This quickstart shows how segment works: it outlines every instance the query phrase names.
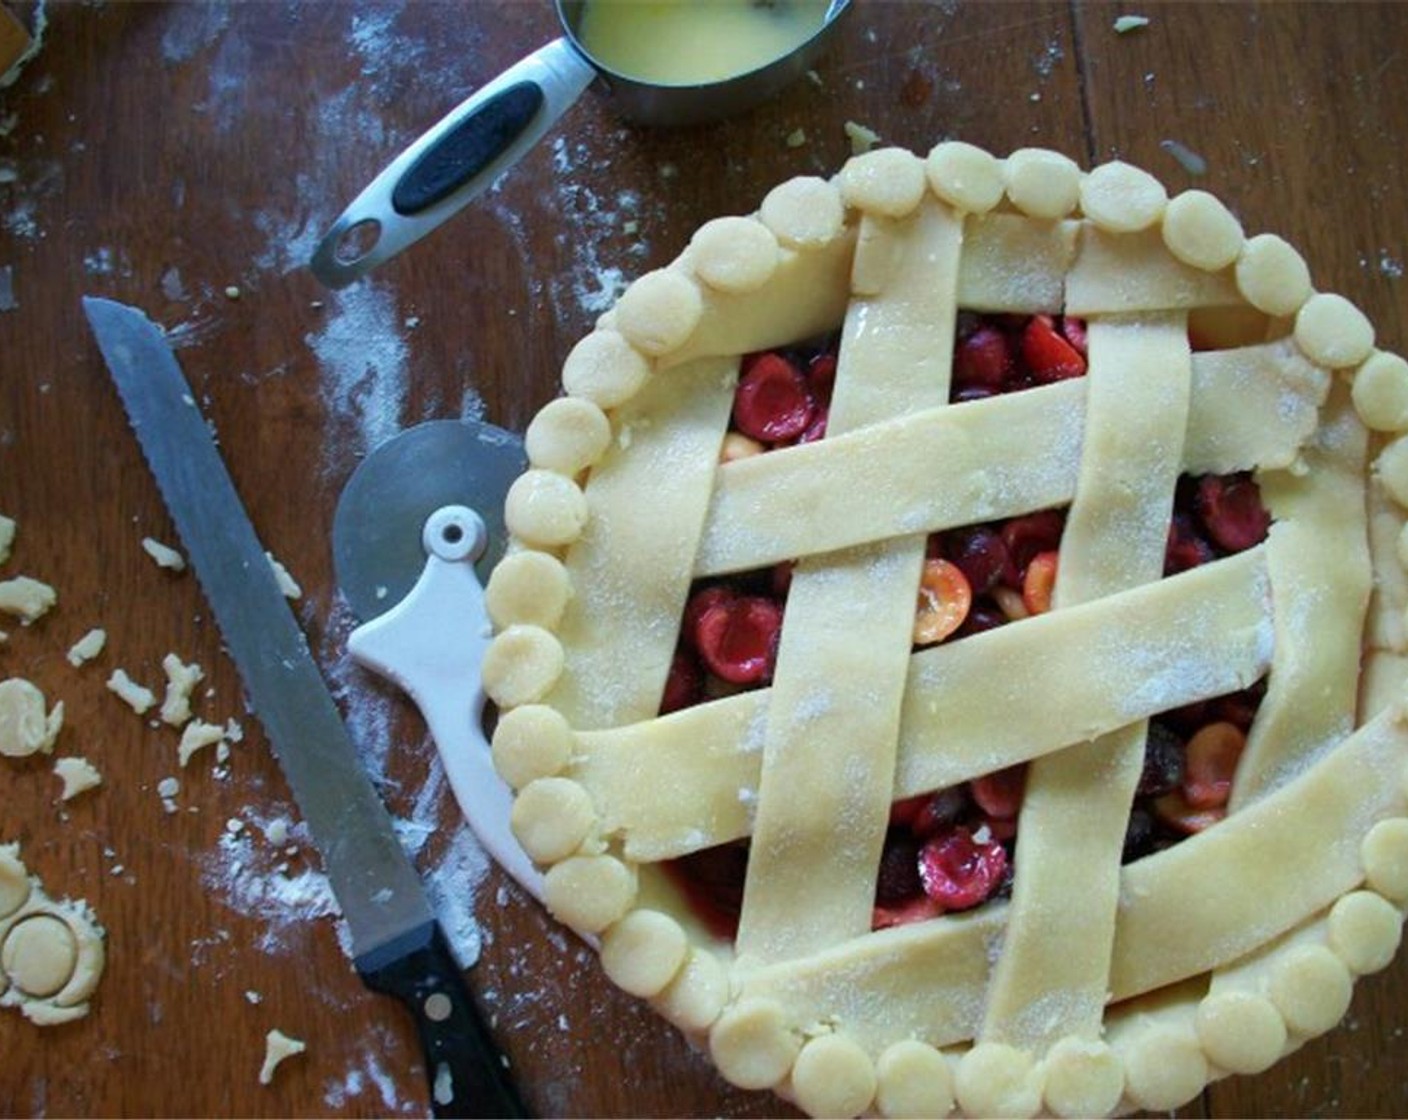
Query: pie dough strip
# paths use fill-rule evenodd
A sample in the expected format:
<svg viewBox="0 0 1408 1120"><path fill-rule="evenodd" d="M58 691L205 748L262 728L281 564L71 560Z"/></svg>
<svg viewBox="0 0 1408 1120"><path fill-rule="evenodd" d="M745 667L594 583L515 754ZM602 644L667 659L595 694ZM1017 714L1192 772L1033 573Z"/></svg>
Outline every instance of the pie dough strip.
<svg viewBox="0 0 1408 1120"><path fill-rule="evenodd" d="M1085 377L1025 391L923 412L842 435L722 465L695 569L696 576L746 570L785 560L890 537L1002 518L1069 503L1075 491L1086 409ZM1328 379L1282 342L1194 356L1193 402L1182 469L1190 473L1221 472L1292 463L1315 426Z"/></svg>
<svg viewBox="0 0 1408 1120"><path fill-rule="evenodd" d="M614 726L652 717L658 710L689 588L688 566L701 534L719 452L732 405L738 360L712 357L675 370L668 378L654 377L616 413L617 440L593 470L584 492L590 516L581 538L569 550L565 562L574 593L566 607L558 632L566 655L564 671L546 701L578 728Z"/></svg>
<svg viewBox="0 0 1408 1120"><path fill-rule="evenodd" d="M1130 808L1142 769L1147 722L1140 720L1088 742L1034 760L1028 771L1004 950L993 973L981 1038L1043 1055L1057 1040L1070 1035L1092 1041L1100 1038L1119 890L1121 854ZM1159 314L1128 320L1092 319L1089 324L1088 408L1081 473L1061 543L1054 605L1057 610L1160 580L1188 412L1191 368L1186 314ZM1086 667L1065 661L1068 672L1051 674L1052 689L1027 698L1034 707L1046 709L1048 695ZM1058 999L1043 998L1057 973L1065 977Z"/></svg>
<svg viewBox="0 0 1408 1120"><path fill-rule="evenodd" d="M1232 276L1226 272L1208 272L1181 262L1169 252L1157 226L1137 233L1113 233L1088 224L1083 227L1079 253L1066 281L1065 313L1076 316L1181 310L1203 307L1235 307L1245 305Z"/></svg>
<svg viewBox="0 0 1408 1120"><path fill-rule="evenodd" d="M1368 436L1353 409L1348 387L1341 382L1332 393L1317 441L1304 451L1311 473L1270 472L1260 476L1264 500L1275 521L1268 558L1276 600L1277 653L1266 692L1233 781L1229 811L1235 812L1286 781L1325 751L1331 750L1354 728L1358 701L1358 666L1372 576L1363 478Z"/></svg>
<svg viewBox="0 0 1408 1120"><path fill-rule="evenodd" d="M1400 777L1408 755L1408 734L1397 712L1376 718L1289 785L1200 834L1124 868L1112 966L1110 999L1118 1001L1161 988L1235 960L1327 907L1364 878L1359 844L1376 822L1408 812ZM989 969L1000 944L1009 905L1000 901L975 912L877 932L804 959L755 970L742 978L742 997L774 999L800 1029L812 1025L817 1006L847 1009L838 1027L875 1053L906 1032L939 1047L970 1039L981 1024Z"/></svg>
<svg viewBox="0 0 1408 1120"><path fill-rule="evenodd" d="M895 757L925 537L916 535L800 562L792 576L768 713L753 835L735 946L739 961L766 962L800 956L870 931L877 872L892 798ZM828 428L841 433L917 409L940 406L948 399L962 222L931 198L904 221L863 217L854 270L867 293L853 300L847 313ZM847 844L833 842L836 820L849 821Z"/></svg>
<svg viewBox="0 0 1408 1120"><path fill-rule="evenodd" d="M1044 614L911 655L895 779L896 798L950 786L1186 703L1246 687L1270 664L1273 632L1264 546L1098 602ZM759 689L630 726L578 734L571 775L591 791L607 835L622 835L629 859L662 860L744 836L752 829L749 810L756 797L769 693ZM978 686L1006 681L1011 699L993 699ZM1035 693L1050 697L1046 707L1021 702ZM1131 647L1130 634L1146 635L1142 646ZM1078 675L1060 669L1071 665L1083 667Z"/></svg>
<svg viewBox="0 0 1408 1120"><path fill-rule="evenodd" d="M1065 301L1065 278L1075 258L1081 222L1072 220L1046 222L1004 212L970 216L965 225L963 254L959 265L958 306L972 311L1033 314L1062 308Z"/></svg>

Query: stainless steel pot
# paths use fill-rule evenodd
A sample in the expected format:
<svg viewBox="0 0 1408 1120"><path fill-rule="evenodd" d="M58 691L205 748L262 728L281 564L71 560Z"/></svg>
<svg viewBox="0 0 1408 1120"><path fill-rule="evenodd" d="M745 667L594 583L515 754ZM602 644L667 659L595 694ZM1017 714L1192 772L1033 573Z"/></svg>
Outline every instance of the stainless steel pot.
<svg viewBox="0 0 1408 1120"><path fill-rule="evenodd" d="M692 85L664 85L639 80L610 69L587 50L577 35L587 0L554 0L564 34L498 76L449 113L396 158L348 206L322 239L311 260L311 270L329 288L342 288L393 257L449 219L523 156L593 84L620 115L643 125L674 126L703 123L739 113L763 101L805 73L832 36L852 0L832 0L821 28L797 48L758 68L719 81Z"/></svg>

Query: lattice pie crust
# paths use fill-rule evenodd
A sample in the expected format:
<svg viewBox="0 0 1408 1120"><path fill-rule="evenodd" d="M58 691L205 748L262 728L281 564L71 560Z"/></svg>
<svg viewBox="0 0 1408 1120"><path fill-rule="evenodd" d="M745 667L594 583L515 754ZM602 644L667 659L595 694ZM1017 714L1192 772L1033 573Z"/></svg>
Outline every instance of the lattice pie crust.
<svg viewBox="0 0 1408 1120"><path fill-rule="evenodd" d="M1020 150L1002 160L965 143L942 143L926 157L891 148L856 157L832 180L796 178L769 192L756 215L709 221L672 265L639 278L565 360L564 395L542 409L526 434L531 467L512 488L505 513L515 542L487 589L498 633L484 665L486 690L504 711L493 742L497 766L516 791L515 832L546 871L547 904L560 921L598 938L605 972L707 1046L723 1076L741 1087L776 1089L816 1116L1081 1115L1178 1107L1222 1074L1258 1072L1344 1016L1354 978L1392 960L1408 902L1407 637L1408 362L1377 349L1368 319L1342 296L1316 292L1302 257L1276 235L1245 237L1237 217L1205 191L1170 197L1150 174L1116 161L1086 173L1054 151ZM1013 895L971 912L871 932L876 863L891 801L972 778L1032 759L1019 826ZM1052 612L912 654L910 636L926 533L1064 504L1070 504ZM1227 819L1173 847L1120 867L1120 851L1149 716L1265 677L1269 685L1237 770ZM691 579L797 559L772 685L656 718ZM719 465L742 355L840 331L839 364L826 439ZM1088 323L1088 376L959 406L947 403L957 308L997 313L1066 313ZM1179 473L1253 471L1274 522L1264 544L1182 574L1160 579L1174 485ZM708 936L654 863L749 835L752 840L740 927L732 945ZM1190 353L1189 322L1223 348Z"/></svg>

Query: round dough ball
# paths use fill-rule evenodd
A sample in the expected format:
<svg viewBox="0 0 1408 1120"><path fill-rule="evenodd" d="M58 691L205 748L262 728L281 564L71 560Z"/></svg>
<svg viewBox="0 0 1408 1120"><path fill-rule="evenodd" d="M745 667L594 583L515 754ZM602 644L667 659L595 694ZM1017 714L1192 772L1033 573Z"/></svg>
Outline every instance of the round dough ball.
<svg viewBox="0 0 1408 1120"><path fill-rule="evenodd" d="M541 864L552 864L578 851L596 826L598 817L590 796L579 783L563 777L546 777L531 782L520 791L512 806L510 823L514 835L530 858Z"/></svg>
<svg viewBox="0 0 1408 1120"><path fill-rule="evenodd" d="M1207 1062L1197 1039L1190 1034L1163 1027L1153 1027L1142 1031L1121 1048L1123 1053L1127 1098L1140 1108L1163 1111L1178 1108L1198 1095L1208 1081Z"/></svg>
<svg viewBox="0 0 1408 1120"><path fill-rule="evenodd" d="M1297 250L1281 238L1272 234L1260 234L1244 242L1236 264L1235 275L1240 294L1254 307L1266 314L1278 317L1286 317L1295 314L1313 294L1308 266Z"/></svg>
<svg viewBox="0 0 1408 1120"><path fill-rule="evenodd" d="M1408 904L1408 818L1394 818L1378 822L1367 834L1360 849L1368 886L1394 903L1401 905Z"/></svg>
<svg viewBox="0 0 1408 1120"><path fill-rule="evenodd" d="M675 976L651 1002L655 1010L668 1021L685 1032L698 1033L708 1030L721 1015L729 995L728 974L713 953L690 946L684 963Z"/></svg>
<svg viewBox="0 0 1408 1120"><path fill-rule="evenodd" d="M870 1057L859 1044L841 1034L826 1034L811 1039L803 1046L794 1063L792 1074L792 1088L802 1109L813 1117L854 1117L867 1111L875 1097L877 1086L877 1074Z"/></svg>
<svg viewBox="0 0 1408 1120"><path fill-rule="evenodd" d="M773 1088L787 1077L800 1050L800 1038L787 1026L781 1007L771 1000L754 999L742 1001L723 1013L714 1024L709 1035L710 1050L716 1065L726 1079L740 1088L759 1090Z"/></svg>
<svg viewBox="0 0 1408 1120"><path fill-rule="evenodd" d="M1353 973L1363 975L1380 971L1393 961L1402 938L1403 916L1399 909L1374 891L1360 890L1342 896L1331 909L1328 920L1327 940L1330 947Z"/></svg>
<svg viewBox="0 0 1408 1120"><path fill-rule="evenodd" d="M568 765L573 749L574 735L566 719L556 709L540 704L527 704L501 715L494 733L492 745L493 761L500 776L515 789L523 788L536 779L556 775Z"/></svg>
<svg viewBox="0 0 1408 1120"><path fill-rule="evenodd" d="M936 196L962 213L983 214L991 210L1001 201L1005 189L1003 163L981 147L958 141L948 141L939 144L930 151L925 166L928 183Z"/></svg>
<svg viewBox="0 0 1408 1120"><path fill-rule="evenodd" d="M78 947L74 933L67 923L52 915L40 914L23 919L11 928L0 948L0 964L9 980L16 988L32 997L41 999L55 995L65 986L74 973L78 957Z"/></svg>
<svg viewBox="0 0 1408 1120"><path fill-rule="evenodd" d="M1301 1035L1312 1036L1322 1034L1338 1024L1347 1011L1352 997L1352 977L1343 962L1327 947L1319 945L1301 946L1281 954L1272 969L1267 992L1290 1029Z"/></svg>
<svg viewBox="0 0 1408 1120"><path fill-rule="evenodd" d="M1408 434L1397 438L1387 445L1380 454L1375 464L1375 470L1385 489L1393 499L1401 505L1408 506Z"/></svg>
<svg viewBox="0 0 1408 1120"><path fill-rule="evenodd" d="M610 422L598 405L582 396L556 398L542 408L529 425L525 435L525 448L531 465L573 477L599 460L609 446L611 438Z"/></svg>
<svg viewBox="0 0 1408 1120"><path fill-rule="evenodd" d="M552 634L540 627L527 625L514 625L497 635L486 651L482 666L482 681L486 693L500 708L511 708L541 700L557 682L564 665L563 647Z"/></svg>
<svg viewBox="0 0 1408 1120"><path fill-rule="evenodd" d="M1124 1089L1124 1064L1108 1045L1102 1041L1068 1036L1053 1044L1045 1059L1044 1097L1047 1109L1057 1117L1083 1117L1108 1115L1115 1111Z"/></svg>
<svg viewBox="0 0 1408 1120"><path fill-rule="evenodd" d="M691 278L676 269L661 269L645 275L633 282L616 304L616 327L632 345L645 354L658 357L679 349L693 333L703 313L702 294Z"/></svg>
<svg viewBox="0 0 1408 1120"><path fill-rule="evenodd" d="M911 1039L894 1043L882 1053L876 1064L877 1085L875 1106L883 1117L911 1120L942 1120L952 1111L955 1101L953 1075L948 1059L933 1046Z"/></svg>
<svg viewBox="0 0 1408 1120"><path fill-rule="evenodd" d="M1260 995L1243 991L1228 991L1209 995L1199 1003L1196 1020L1198 1037L1208 1058L1218 1066L1231 1072L1249 1074L1263 1071L1275 1063L1283 1053L1287 1038L1286 1024L1272 1002Z"/></svg>
<svg viewBox="0 0 1408 1120"><path fill-rule="evenodd" d="M1166 190L1161 182L1147 172L1121 161L1111 161L1092 170L1080 183L1079 194L1082 212L1096 227L1116 233L1130 233L1152 227L1164 213L1168 200Z"/></svg>
<svg viewBox="0 0 1408 1120"><path fill-rule="evenodd" d="M892 218L903 218L917 208L925 193L926 180L924 163L912 152L899 148L883 148L850 158L839 174L839 183L843 200L848 205L866 213Z"/></svg>
<svg viewBox="0 0 1408 1120"><path fill-rule="evenodd" d="M553 630L559 623L572 594L571 581L564 565L550 554L531 550L523 550L508 555L495 567L485 588L485 606L496 629L503 629L515 624L530 624Z"/></svg>
<svg viewBox="0 0 1408 1120"><path fill-rule="evenodd" d="M965 1053L959 1061L955 1084L958 1102L965 1113L975 1116L1024 1118L1033 1116L1039 1111L1042 1101L1042 1071L1034 1062L1030 1054L1005 1044L981 1041Z"/></svg>
<svg viewBox="0 0 1408 1120"><path fill-rule="evenodd" d="M570 479L551 471L531 468L512 483L505 502L505 523L515 538L531 547L550 548L565 546L578 538L585 526L589 515L586 499L580 488Z"/></svg>
<svg viewBox="0 0 1408 1120"><path fill-rule="evenodd" d="M828 243L840 235L845 223L845 207L839 190L826 180L815 177L796 177L772 189L764 199L758 216L784 246L797 249L816 248Z"/></svg>
<svg viewBox="0 0 1408 1120"><path fill-rule="evenodd" d="M1056 219L1066 217L1075 207L1080 195L1081 177L1079 167L1065 155L1044 149L1029 148L1016 150L1005 160L1004 171L1008 198L1023 213L1038 219Z"/></svg>
<svg viewBox="0 0 1408 1120"><path fill-rule="evenodd" d="M696 275L709 287L728 293L744 293L758 290L771 278L779 263L780 251L776 236L765 224L753 218L723 217L704 223L691 239L689 253Z"/></svg>
<svg viewBox="0 0 1408 1120"><path fill-rule="evenodd" d="M582 398L604 409L616 407L633 397L650 376L651 368L648 358L633 346L621 332L610 329L597 329L580 340L569 353L562 371L563 390L570 396Z"/></svg>
<svg viewBox="0 0 1408 1120"><path fill-rule="evenodd" d="M1239 259L1245 236L1241 224L1219 199L1206 191L1190 190L1182 193L1169 202L1163 216L1162 235L1166 246L1175 257L1192 267L1211 272L1221 271Z"/></svg>
<svg viewBox="0 0 1408 1120"><path fill-rule="evenodd" d="M637 888L634 870L610 855L583 855L570 857L554 865L544 876L544 900L550 912L559 920L583 933L598 933L624 917L634 902Z"/></svg>
<svg viewBox="0 0 1408 1120"><path fill-rule="evenodd" d="M1394 432L1408 429L1408 361L1398 355L1380 351L1371 355L1354 374L1352 389L1352 399L1359 417L1367 427L1380 432Z"/></svg>
<svg viewBox="0 0 1408 1120"><path fill-rule="evenodd" d="M1339 369L1357 366L1370 356L1374 343L1374 328L1363 312L1342 296L1330 293L1320 293L1312 296L1303 304L1296 315L1294 333L1296 343L1311 361L1328 368Z"/></svg>
<svg viewBox="0 0 1408 1120"><path fill-rule="evenodd" d="M601 943L600 957L604 971L615 984L630 994L643 998L654 998L673 981L684 965L690 949L687 934L674 918L655 910L637 908L604 933Z"/></svg>

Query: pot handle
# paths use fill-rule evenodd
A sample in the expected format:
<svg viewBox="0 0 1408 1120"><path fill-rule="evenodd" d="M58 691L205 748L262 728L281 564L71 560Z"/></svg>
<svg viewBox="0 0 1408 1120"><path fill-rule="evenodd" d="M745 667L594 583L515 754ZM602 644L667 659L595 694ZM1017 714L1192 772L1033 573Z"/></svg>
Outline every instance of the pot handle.
<svg viewBox="0 0 1408 1120"><path fill-rule="evenodd" d="M596 72L566 38L558 38L514 65L456 107L398 156L350 203L320 242L309 264L313 273L326 287L344 288L435 229L481 193L518 160L559 120L596 76Z"/></svg>

